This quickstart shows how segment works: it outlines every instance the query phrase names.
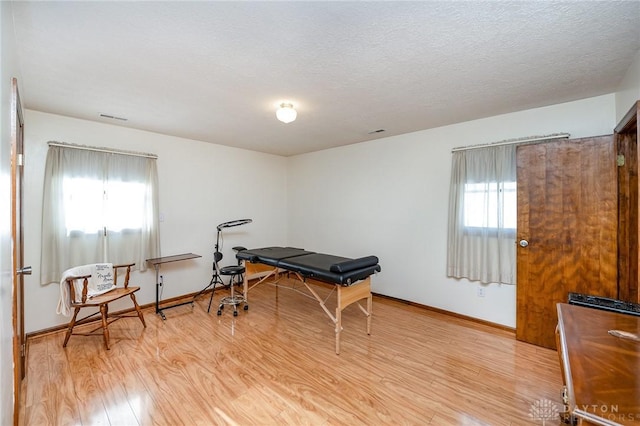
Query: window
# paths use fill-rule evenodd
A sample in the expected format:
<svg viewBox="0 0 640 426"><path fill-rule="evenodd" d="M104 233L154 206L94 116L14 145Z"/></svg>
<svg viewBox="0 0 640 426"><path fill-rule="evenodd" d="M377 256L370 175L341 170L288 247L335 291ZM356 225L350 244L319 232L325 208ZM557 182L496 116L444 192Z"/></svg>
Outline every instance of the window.
<svg viewBox="0 0 640 426"><path fill-rule="evenodd" d="M517 218L516 181L508 181L499 183L495 182L475 183L465 183L464 188L464 226L467 232L472 232L476 228L486 228L495 230L502 228L515 231L517 223Z"/></svg>
<svg viewBox="0 0 640 426"><path fill-rule="evenodd" d="M143 226L145 213L144 208L134 208L138 203L137 201L144 198L145 184L140 182L104 182L100 180L84 178L63 178L63 195L65 210L65 227L67 236L80 233L89 234L110 231L116 232L141 230Z"/></svg>
<svg viewBox="0 0 640 426"><path fill-rule="evenodd" d="M500 283L515 284L515 234L517 222L515 145L506 145L453 152L450 192L447 261L447 276L457 278L463 278L484 283Z"/></svg>
<svg viewBox="0 0 640 426"><path fill-rule="evenodd" d="M124 263L135 262L138 269L146 270L146 258L158 257L159 253L157 182L156 159L135 155L110 153L64 146L52 146L48 150L45 172L42 235L41 283L58 282L63 271L73 266L99 262Z"/></svg>
<svg viewBox="0 0 640 426"><path fill-rule="evenodd" d="M103 230L103 201L104 197L102 181L95 179L83 178L63 177L63 199L66 236L70 236L74 233L97 233Z"/></svg>

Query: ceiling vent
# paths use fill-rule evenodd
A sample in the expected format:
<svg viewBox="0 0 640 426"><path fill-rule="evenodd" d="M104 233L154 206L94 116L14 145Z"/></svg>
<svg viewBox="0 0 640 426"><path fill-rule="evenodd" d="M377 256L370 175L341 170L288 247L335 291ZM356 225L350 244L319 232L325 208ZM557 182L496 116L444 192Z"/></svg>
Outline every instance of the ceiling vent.
<svg viewBox="0 0 640 426"><path fill-rule="evenodd" d="M111 115L100 113L102 114L99 114L100 117L115 120L124 121L128 121L128 119L127 118L119 117Z"/></svg>

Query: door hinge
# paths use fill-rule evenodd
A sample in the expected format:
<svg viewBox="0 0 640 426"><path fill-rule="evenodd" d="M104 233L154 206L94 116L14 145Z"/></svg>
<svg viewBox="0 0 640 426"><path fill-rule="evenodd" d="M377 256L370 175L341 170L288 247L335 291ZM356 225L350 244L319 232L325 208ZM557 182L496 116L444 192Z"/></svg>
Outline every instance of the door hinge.
<svg viewBox="0 0 640 426"><path fill-rule="evenodd" d="M624 166L625 164L625 156L622 154L618 154L617 157L617 166L620 167Z"/></svg>
<svg viewBox="0 0 640 426"><path fill-rule="evenodd" d="M24 155L21 153L17 155L17 165L20 166L24 166Z"/></svg>
<svg viewBox="0 0 640 426"><path fill-rule="evenodd" d="M23 344L25 343L21 344L20 349L20 353L21 357L24 357L25 355L25 344Z"/></svg>

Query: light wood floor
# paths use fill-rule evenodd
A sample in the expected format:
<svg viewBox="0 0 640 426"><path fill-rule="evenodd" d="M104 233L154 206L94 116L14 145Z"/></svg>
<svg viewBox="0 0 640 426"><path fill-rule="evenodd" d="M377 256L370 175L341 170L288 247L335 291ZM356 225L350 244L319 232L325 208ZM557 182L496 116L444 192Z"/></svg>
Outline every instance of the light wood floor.
<svg viewBox="0 0 640 426"><path fill-rule="evenodd" d="M341 355L335 355L333 325L315 301L295 292L279 289L263 284L250 292L250 309L234 318L229 309L218 318L215 307L206 314L208 297L199 299L193 308L188 305L167 310L165 322L151 310L145 311L146 330L137 319L126 319L111 325L111 351L105 351L101 337L72 336L67 348L62 349L63 332L29 339L27 376L23 383L20 421L22 425L281 425L285 424L304 425L510 425L543 424L531 414L533 405L548 400L561 409L561 380L558 358L554 351L516 341L512 333L381 298L374 298L372 334L367 336L365 317L355 304L344 310Z"/></svg>

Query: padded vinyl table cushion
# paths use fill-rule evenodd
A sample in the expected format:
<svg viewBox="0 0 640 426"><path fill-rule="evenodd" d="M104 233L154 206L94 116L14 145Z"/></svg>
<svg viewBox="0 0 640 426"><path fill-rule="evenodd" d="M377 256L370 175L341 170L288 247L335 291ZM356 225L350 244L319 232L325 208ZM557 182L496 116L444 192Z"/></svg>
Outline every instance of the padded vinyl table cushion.
<svg viewBox="0 0 640 426"><path fill-rule="evenodd" d="M244 250L237 253L236 258L254 263L261 263L272 266L278 266L280 260L291 257L309 254L313 254L313 252L306 251L302 249L289 247L268 247L264 248Z"/></svg>
<svg viewBox="0 0 640 426"><path fill-rule="evenodd" d="M236 253L236 258L254 263L260 263L284 269L298 273L303 276L339 285L348 286L381 270L376 256L368 256L356 259L312 252L297 248L287 247L268 247L257 249L243 250Z"/></svg>
<svg viewBox="0 0 640 426"><path fill-rule="evenodd" d="M378 258L374 256L358 259L352 259L331 255L316 253L282 259L277 266L282 268L296 272L303 276L317 279L331 283L348 286L373 274L382 270L378 264ZM352 262L353 268L348 267L349 262ZM335 266L342 264L343 268Z"/></svg>

